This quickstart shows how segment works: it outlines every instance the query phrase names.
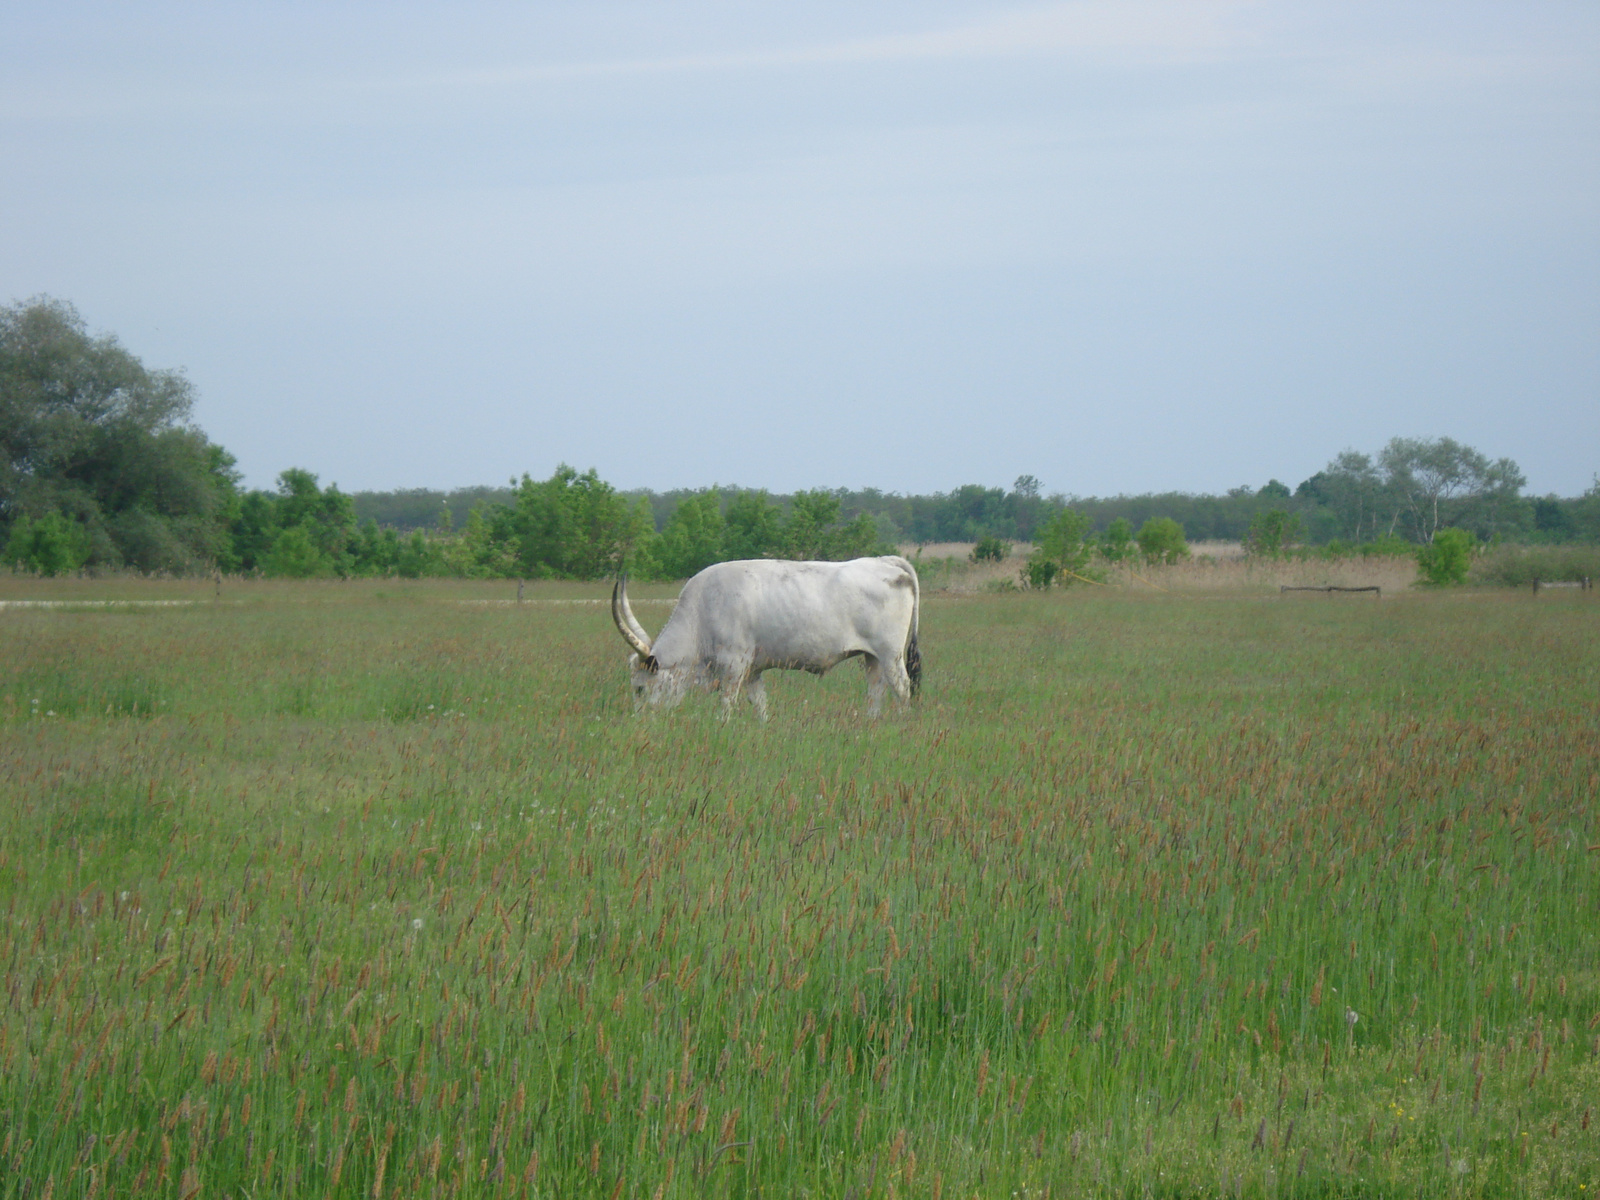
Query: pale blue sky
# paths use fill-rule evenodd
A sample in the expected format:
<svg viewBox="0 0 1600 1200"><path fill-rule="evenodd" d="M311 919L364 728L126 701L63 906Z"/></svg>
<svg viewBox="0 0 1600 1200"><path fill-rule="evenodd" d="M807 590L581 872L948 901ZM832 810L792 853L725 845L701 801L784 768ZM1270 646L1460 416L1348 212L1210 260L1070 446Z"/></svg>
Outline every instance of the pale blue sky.
<svg viewBox="0 0 1600 1200"><path fill-rule="evenodd" d="M588 2L555 4L11 4L0 23L0 303L48 292L155 366L183 366L201 391L197 419L259 487L293 464L352 489L497 483L567 461L624 486L851 486L925 492L1037 474L1049 490L1088 495L1300 481L1346 447L1374 451L1391 436L1450 436L1521 463L1535 492L1579 493L1600 469L1600 4L1583 2L1089 0L1072 4Z"/></svg>

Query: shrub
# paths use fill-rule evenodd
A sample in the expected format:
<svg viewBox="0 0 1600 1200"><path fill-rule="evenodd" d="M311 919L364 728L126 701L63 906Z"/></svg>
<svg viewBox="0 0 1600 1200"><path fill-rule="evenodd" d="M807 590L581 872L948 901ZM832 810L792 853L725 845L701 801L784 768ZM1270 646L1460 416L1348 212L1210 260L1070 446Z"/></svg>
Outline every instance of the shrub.
<svg viewBox="0 0 1600 1200"><path fill-rule="evenodd" d="M989 562L1000 562L1009 557L1012 549L1012 544L992 535L983 538L977 542L971 553L972 561L976 563Z"/></svg>
<svg viewBox="0 0 1600 1200"><path fill-rule="evenodd" d="M1300 518L1284 510L1276 508L1258 512L1252 518L1244 544L1247 554L1265 557L1282 557L1298 539L1300 530Z"/></svg>
<svg viewBox="0 0 1600 1200"><path fill-rule="evenodd" d="M655 574L668 579L687 579L724 557L725 524L719 492L713 489L682 498L668 520L655 545L656 565Z"/></svg>
<svg viewBox="0 0 1600 1200"><path fill-rule="evenodd" d="M264 574L274 577L289 578L309 578L333 574L333 562L314 543L307 529L299 524L279 531L262 566Z"/></svg>
<svg viewBox="0 0 1600 1200"><path fill-rule="evenodd" d="M1063 508L1035 532L1037 547L1030 556L1021 573L1021 578L1030 588L1048 589L1055 581L1067 585L1084 577L1093 548L1088 539L1090 523L1087 517L1069 508Z"/></svg>
<svg viewBox="0 0 1600 1200"><path fill-rule="evenodd" d="M1115 563L1125 560L1132 552L1134 541L1133 527L1126 517L1118 517L1111 522L1102 536L1098 549L1101 556L1108 561Z"/></svg>
<svg viewBox="0 0 1600 1200"><path fill-rule="evenodd" d="M1035 550L1028 558L1021 572L1021 578L1030 589L1046 590L1051 587L1060 570L1059 564L1041 550Z"/></svg>
<svg viewBox="0 0 1600 1200"><path fill-rule="evenodd" d="M1506 545L1497 547L1479 556L1469 573L1469 581L1489 585L1519 587L1530 585L1535 579L1550 582L1573 582L1600 579L1600 546L1585 546L1579 545L1536 547Z"/></svg>
<svg viewBox="0 0 1600 1200"><path fill-rule="evenodd" d="M1147 563L1171 565L1189 557L1190 553L1185 540L1182 525L1170 518L1148 518L1140 528L1135 539Z"/></svg>
<svg viewBox="0 0 1600 1200"><path fill-rule="evenodd" d="M4 562L47 576L71 573L83 565L89 555L89 540L86 529L57 512L50 512L35 521L23 516L14 524L4 550Z"/></svg>
<svg viewBox="0 0 1600 1200"><path fill-rule="evenodd" d="M1387 533L1356 548L1363 557L1409 557L1415 554L1417 546L1398 535Z"/></svg>
<svg viewBox="0 0 1600 1200"><path fill-rule="evenodd" d="M1432 542L1418 548L1416 553L1424 584L1431 586L1445 586L1458 585L1465 582L1476 542L1474 535L1468 531L1456 528L1443 528L1435 533Z"/></svg>

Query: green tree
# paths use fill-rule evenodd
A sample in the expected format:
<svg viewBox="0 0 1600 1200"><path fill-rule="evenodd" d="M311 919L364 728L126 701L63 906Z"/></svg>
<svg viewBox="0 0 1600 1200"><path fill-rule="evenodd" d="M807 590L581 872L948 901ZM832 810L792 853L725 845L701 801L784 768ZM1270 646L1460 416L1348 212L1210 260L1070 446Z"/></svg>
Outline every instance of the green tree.
<svg viewBox="0 0 1600 1200"><path fill-rule="evenodd" d="M1486 538L1510 529L1532 516L1528 506L1520 501L1520 490L1527 482L1516 463L1507 457L1492 461L1474 449L1447 438L1430 440L1399 438L1391 439L1379 456L1393 509L1390 530L1404 525L1416 541L1427 543L1446 525L1469 526Z"/></svg>
<svg viewBox="0 0 1600 1200"><path fill-rule="evenodd" d="M385 576L396 573L401 551L399 535L395 529L380 529L375 519L370 517L361 525L352 548L356 574L367 576Z"/></svg>
<svg viewBox="0 0 1600 1200"><path fill-rule="evenodd" d="M140 570L182 572L211 564L223 554L237 480L231 457L190 423L194 389L180 372L148 369L111 336L92 337L74 307L61 301L41 298L0 309L0 535L6 536L22 517L35 522L54 512L82 529L85 565L127 565Z"/></svg>
<svg viewBox="0 0 1600 1200"><path fill-rule="evenodd" d="M317 475L299 468L291 468L279 473L277 519L280 527L304 527L317 548L340 573L350 573L349 551L357 533L353 501L332 483L325 490L319 486Z"/></svg>
<svg viewBox="0 0 1600 1200"><path fill-rule="evenodd" d="M1465 582L1471 563L1476 540L1471 532L1459 528L1447 527L1436 531L1430 542L1417 549L1417 560L1425 583L1432 586L1458 585Z"/></svg>
<svg viewBox="0 0 1600 1200"><path fill-rule="evenodd" d="M1274 508L1256 514L1252 519L1244 547L1248 554L1261 557L1279 557L1288 552L1299 536L1300 522L1298 515L1293 515L1282 509Z"/></svg>
<svg viewBox="0 0 1600 1200"><path fill-rule="evenodd" d="M1085 578L1089 560L1094 548L1090 540L1090 521L1086 516L1070 508L1062 508L1035 531L1035 548L1023 568L1023 578L1030 587L1047 588L1055 581L1068 586Z"/></svg>
<svg viewBox="0 0 1600 1200"><path fill-rule="evenodd" d="M1532 500L1533 531L1540 540L1557 543L1571 540L1575 527L1572 510L1576 506L1554 495L1549 495Z"/></svg>
<svg viewBox="0 0 1600 1200"><path fill-rule="evenodd" d="M279 530L267 555L261 565L263 573L271 577L301 579L333 575L334 565L332 559L315 544L308 526L296 524Z"/></svg>
<svg viewBox="0 0 1600 1200"><path fill-rule="evenodd" d="M518 546L517 561L522 571L530 578L555 577L594 579L611 575L625 567L652 532L648 501L641 497L635 505L598 477L593 467L582 474L562 463L549 480L536 482L525 475L518 488L511 522Z"/></svg>
<svg viewBox="0 0 1600 1200"><path fill-rule="evenodd" d="M1600 475L1596 475L1592 484L1573 505L1570 513L1574 539L1594 544L1600 542Z"/></svg>
<svg viewBox="0 0 1600 1200"><path fill-rule="evenodd" d="M1135 539L1147 563L1172 565L1188 557L1190 552L1184 537L1183 527L1175 520L1165 517L1152 517L1144 522L1136 534Z"/></svg>
<svg viewBox="0 0 1600 1200"><path fill-rule="evenodd" d="M517 563L513 547L509 540L498 537L492 513L482 504L476 504L469 511L465 522L457 536L444 538L437 547L438 570L453 577L482 579L511 577L517 573ZM400 560L397 552L394 563Z"/></svg>
<svg viewBox="0 0 1600 1200"><path fill-rule="evenodd" d="M23 515L13 525L3 553L5 563L46 576L64 575L77 570L85 563L89 553L88 535L82 526L55 512L50 512L35 520Z"/></svg>
<svg viewBox="0 0 1600 1200"><path fill-rule="evenodd" d="M281 528L276 497L269 492L251 491L239 498L231 531L229 568L248 572L263 570Z"/></svg>
<svg viewBox="0 0 1600 1200"><path fill-rule="evenodd" d="M829 532L840 516L841 504L840 499L827 490L818 490L796 492L791 498L790 511L781 531L784 557L799 560L813 560L826 558L829 547Z"/></svg>
<svg viewBox="0 0 1600 1200"><path fill-rule="evenodd" d="M252 491L239 498L233 509L229 566L246 571L258 570L267 575L300 578L315 576L374 573L360 553L366 544L356 527L353 502L334 485L322 489L315 474L300 468L289 468L279 474L275 492ZM285 541L283 537L291 531L299 531Z"/></svg>
<svg viewBox="0 0 1600 1200"><path fill-rule="evenodd" d="M713 489L681 499L668 520L655 549L659 572L664 578L686 579L725 557L725 525L719 491Z"/></svg>
<svg viewBox="0 0 1600 1200"><path fill-rule="evenodd" d="M892 547L883 545L876 522L870 513L862 511L849 520L842 520L842 503L839 495L823 489L797 492L792 496L789 514L782 524L778 538L782 556L798 560L825 560L838 561L892 551Z"/></svg>
<svg viewBox="0 0 1600 1200"><path fill-rule="evenodd" d="M1014 481L1012 493L1007 498L1010 509L1012 528L1007 532L1019 539L1030 541L1046 507L1046 503L1042 496L1042 482L1032 474L1024 474Z"/></svg>
<svg viewBox="0 0 1600 1200"><path fill-rule="evenodd" d="M831 560L842 561L862 557L896 553L896 548L891 544L887 544L880 533L878 524L869 513L861 512L851 519L832 528L827 542L825 557Z"/></svg>
<svg viewBox="0 0 1600 1200"><path fill-rule="evenodd" d="M402 541L394 570L402 578L415 579L444 573L442 557L437 548L422 529L416 529Z"/></svg>
<svg viewBox="0 0 1600 1200"><path fill-rule="evenodd" d="M730 559L739 560L777 557L781 554L783 533L783 512L771 499L766 491L742 491L731 500L724 515L725 527L724 550Z"/></svg>
<svg viewBox="0 0 1600 1200"><path fill-rule="evenodd" d="M1129 557L1133 550L1134 538L1132 523L1124 517L1117 517L1110 522L1101 539L1098 550L1101 556L1110 562L1119 563Z"/></svg>
<svg viewBox="0 0 1600 1200"><path fill-rule="evenodd" d="M1332 533L1346 537L1357 543L1375 538L1385 514L1394 508L1386 502L1387 485L1370 456L1349 449L1342 452L1320 472L1300 484L1296 491L1297 498L1315 504L1333 516Z"/></svg>

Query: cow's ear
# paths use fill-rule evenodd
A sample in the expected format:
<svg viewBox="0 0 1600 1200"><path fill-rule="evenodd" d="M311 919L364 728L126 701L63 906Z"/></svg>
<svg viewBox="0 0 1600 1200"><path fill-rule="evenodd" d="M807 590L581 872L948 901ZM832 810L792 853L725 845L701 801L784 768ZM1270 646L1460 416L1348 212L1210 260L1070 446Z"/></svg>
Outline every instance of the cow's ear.
<svg viewBox="0 0 1600 1200"><path fill-rule="evenodd" d="M649 655L644 660L644 665L649 673L653 674L657 673L660 664L654 655Z"/></svg>

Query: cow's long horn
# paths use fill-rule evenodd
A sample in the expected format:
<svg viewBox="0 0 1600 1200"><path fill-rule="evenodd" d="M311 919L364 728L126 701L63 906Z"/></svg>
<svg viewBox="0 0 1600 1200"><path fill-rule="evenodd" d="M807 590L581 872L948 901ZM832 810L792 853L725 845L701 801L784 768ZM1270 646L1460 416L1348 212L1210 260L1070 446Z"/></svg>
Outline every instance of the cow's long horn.
<svg viewBox="0 0 1600 1200"><path fill-rule="evenodd" d="M651 642L633 614L626 595L626 580L624 576L614 584L612 600L612 615L619 631L631 647L643 658L649 658L651 651Z"/></svg>

